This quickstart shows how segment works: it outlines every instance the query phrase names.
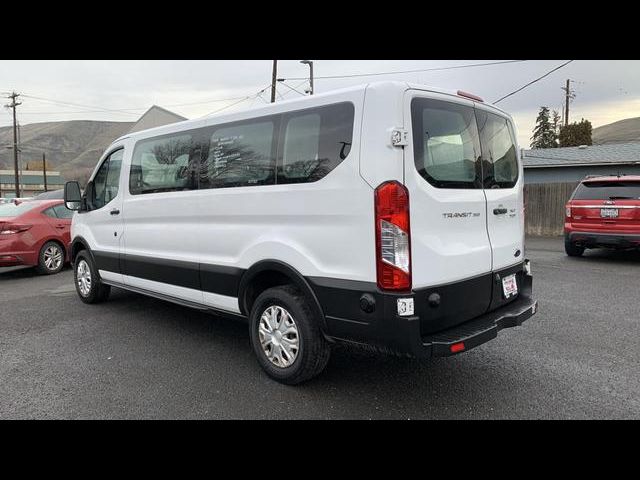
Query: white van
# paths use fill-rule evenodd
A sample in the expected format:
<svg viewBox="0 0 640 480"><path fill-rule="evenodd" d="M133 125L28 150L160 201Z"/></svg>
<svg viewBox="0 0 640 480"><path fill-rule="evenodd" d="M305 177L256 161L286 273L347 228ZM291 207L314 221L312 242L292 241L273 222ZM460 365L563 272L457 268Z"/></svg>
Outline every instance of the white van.
<svg viewBox="0 0 640 480"><path fill-rule="evenodd" d="M327 364L332 344L339 342L366 344L391 353L421 357L446 356L468 350L497 336L499 329L519 325L536 312L529 265L524 258L523 171L511 116L472 95L398 82L385 81L268 105L246 111L192 120L130 134L115 141L101 158L82 197L77 181L65 185L67 207L79 210L72 223L72 252L76 289L82 301L93 304L107 299L111 285L200 309L247 319L252 346L262 367L273 379L293 385L317 375Z"/></svg>

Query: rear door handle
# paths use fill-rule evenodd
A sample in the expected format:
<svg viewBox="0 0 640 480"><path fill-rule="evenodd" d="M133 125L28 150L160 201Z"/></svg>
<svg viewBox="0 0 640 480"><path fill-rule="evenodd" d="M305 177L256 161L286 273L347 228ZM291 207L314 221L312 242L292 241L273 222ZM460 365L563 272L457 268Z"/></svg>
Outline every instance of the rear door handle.
<svg viewBox="0 0 640 480"><path fill-rule="evenodd" d="M493 214L496 215L502 215L507 213L507 208L497 208L493 210Z"/></svg>
<svg viewBox="0 0 640 480"><path fill-rule="evenodd" d="M118 215L120 214L120 210L118 209L113 209L110 211L110 215Z"/></svg>
<svg viewBox="0 0 640 480"><path fill-rule="evenodd" d="M57 227L55 228L62 229L66 228L66 225L62 224L60 224L55 226Z"/></svg>

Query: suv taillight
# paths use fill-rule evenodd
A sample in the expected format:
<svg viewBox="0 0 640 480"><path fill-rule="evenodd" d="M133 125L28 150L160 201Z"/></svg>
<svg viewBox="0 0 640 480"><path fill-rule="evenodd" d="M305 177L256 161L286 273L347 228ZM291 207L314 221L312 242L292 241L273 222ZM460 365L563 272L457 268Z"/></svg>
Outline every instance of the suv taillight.
<svg viewBox="0 0 640 480"><path fill-rule="evenodd" d="M565 208L565 214L567 218L571 218L572 213L571 210L571 206L567 205Z"/></svg>
<svg viewBox="0 0 640 480"><path fill-rule="evenodd" d="M409 192L403 185L395 181L382 183L375 191L375 220L377 267L377 284L381 290L404 291L410 290L412 282L411 273L410 244L409 205Z"/></svg>

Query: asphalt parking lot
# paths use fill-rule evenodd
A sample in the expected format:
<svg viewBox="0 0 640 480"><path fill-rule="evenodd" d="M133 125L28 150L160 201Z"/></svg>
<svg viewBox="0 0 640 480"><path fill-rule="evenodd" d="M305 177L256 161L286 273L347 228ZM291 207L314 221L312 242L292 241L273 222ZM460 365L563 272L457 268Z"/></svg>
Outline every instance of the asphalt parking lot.
<svg viewBox="0 0 640 480"><path fill-rule="evenodd" d="M640 300L638 296L640 253L588 251L582 259L565 257L560 239L527 239L527 255L532 261L535 294L539 301L539 313L519 328L503 330L497 339L458 356L426 361L393 358L341 347L335 349L325 373L303 386L289 387L275 383L261 371L251 351L246 325L114 288L109 303L93 306L82 304L74 292L71 269L50 277L37 276L31 269L0 269L0 418L124 419L145 418L229 419L379 419L640 418Z"/></svg>

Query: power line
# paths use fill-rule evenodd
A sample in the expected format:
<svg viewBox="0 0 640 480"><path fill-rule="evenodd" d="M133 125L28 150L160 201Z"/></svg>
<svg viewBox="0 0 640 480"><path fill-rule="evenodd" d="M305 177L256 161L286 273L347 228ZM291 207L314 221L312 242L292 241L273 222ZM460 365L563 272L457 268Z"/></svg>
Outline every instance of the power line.
<svg viewBox="0 0 640 480"><path fill-rule="evenodd" d="M403 71L381 72L361 74L338 75L324 76L314 76L314 80L321 79L332 79L345 78L362 77L386 75L416 73L434 71L440 71L467 68L513 63L529 61L527 60L508 60L506 61L502 61L482 63L460 65L445 67L436 67L424 69L408 70ZM291 77L284 80L308 80L308 77Z"/></svg>
<svg viewBox="0 0 640 480"><path fill-rule="evenodd" d="M99 109L106 112L123 113L133 115L137 115L137 114L127 110L123 109L112 109L81 104L50 99L45 98L26 94L23 94L24 97L46 102L51 103L63 105L73 106L83 108Z"/></svg>
<svg viewBox="0 0 640 480"><path fill-rule="evenodd" d="M270 84L256 93L242 98L235 102L231 104L221 108L213 111L204 116L208 116L222 111L232 107L233 106L243 102L252 98L256 98L266 91L266 90L270 89L272 85Z"/></svg>
<svg viewBox="0 0 640 480"><path fill-rule="evenodd" d="M575 60L570 60L558 66L546 73L540 77L528 83L522 87L508 94L493 102L494 105L501 101L521 91L527 87L533 84L546 77L552 73L556 71L574 61Z"/></svg>
<svg viewBox="0 0 640 480"><path fill-rule="evenodd" d="M295 88L288 85L283 81L279 83L285 86L291 90L295 92L300 94L301 95L305 96L305 94L299 91ZM305 81L304 83L306 83Z"/></svg>
<svg viewBox="0 0 640 480"><path fill-rule="evenodd" d="M149 107L119 109L105 108L107 107L92 106L70 102L62 101L34 95L23 94L23 96L29 98L40 101L50 103L68 106L72 106L93 109L89 110L74 112L59 112L62 113L95 113L104 112L121 113L131 115L139 115L137 112L147 111ZM173 107L197 105L220 102L224 102L243 99L247 97L232 97L228 98L221 98L205 100L201 101L175 104L169 104L163 106L167 107ZM23 112L26 113L37 113L35 112Z"/></svg>

